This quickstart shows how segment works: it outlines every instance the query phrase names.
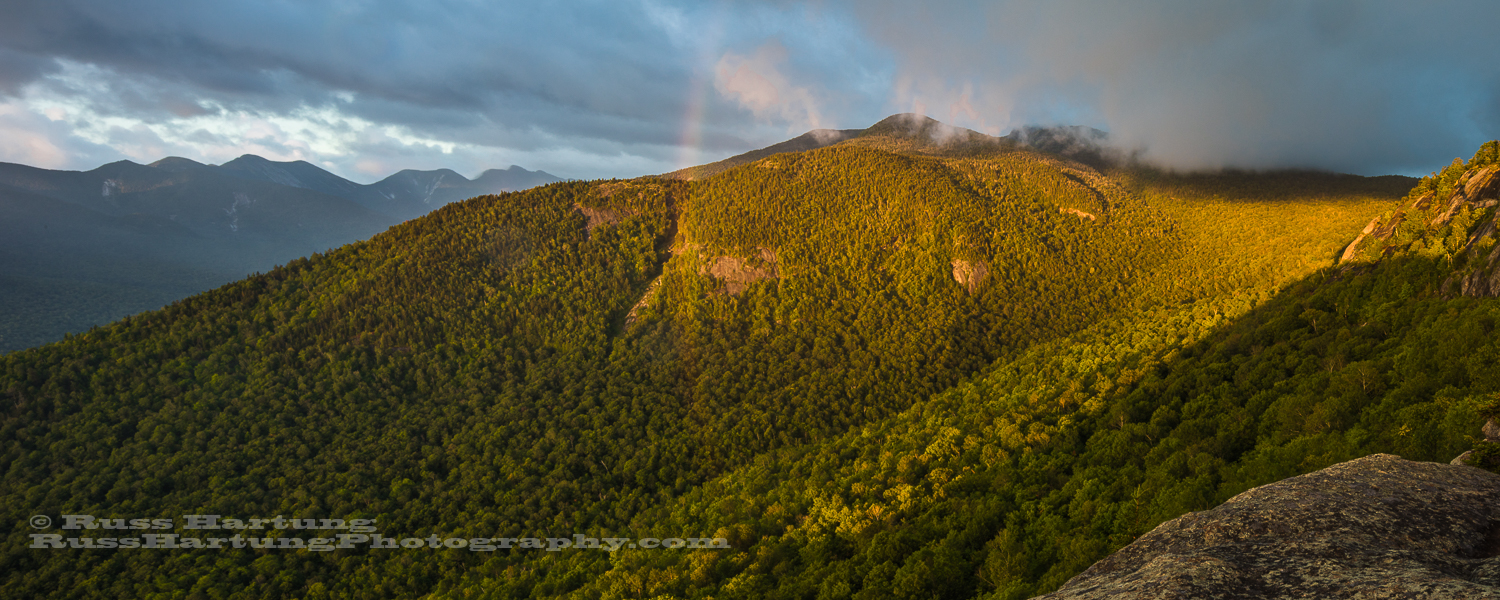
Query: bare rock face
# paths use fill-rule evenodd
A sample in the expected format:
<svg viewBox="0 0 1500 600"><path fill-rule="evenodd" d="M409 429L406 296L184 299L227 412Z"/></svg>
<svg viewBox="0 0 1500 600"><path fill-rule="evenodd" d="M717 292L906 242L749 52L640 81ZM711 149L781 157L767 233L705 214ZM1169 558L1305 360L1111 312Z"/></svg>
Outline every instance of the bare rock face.
<svg viewBox="0 0 1500 600"><path fill-rule="evenodd" d="M1492 165L1484 169L1476 172L1465 179L1464 184L1464 194L1467 198L1476 199L1483 195L1485 190L1493 191L1492 189L1497 172L1500 171L1500 165Z"/></svg>
<svg viewBox="0 0 1500 600"><path fill-rule="evenodd" d="M758 248L756 257L749 259L731 256L720 256L711 258L704 269L706 273L724 282L725 292L731 295L737 294L747 289L755 282L778 277L776 252L767 248Z"/></svg>
<svg viewBox="0 0 1500 600"><path fill-rule="evenodd" d="M1072 214L1082 219L1086 218L1090 221L1097 221L1096 216L1090 213L1076 209L1068 208L1060 208L1060 212L1064 214Z"/></svg>
<svg viewBox="0 0 1500 600"><path fill-rule="evenodd" d="M975 293L989 275L989 263L982 261L968 261L955 259L951 261L953 278L971 294Z"/></svg>
<svg viewBox="0 0 1500 600"><path fill-rule="evenodd" d="M1247 491L1211 510L1185 515L1163 524L1077 576L1046 599L1381 598L1500 598L1500 480L1500 476L1472 467L1408 461L1392 455L1373 455Z"/></svg>
<svg viewBox="0 0 1500 600"><path fill-rule="evenodd" d="M1491 209L1500 204L1500 163L1486 166L1471 166L1454 181L1451 191L1425 193L1387 219L1376 218L1347 246L1337 262L1347 270L1356 266L1350 262L1362 254L1370 255L1377 261L1409 250L1419 244L1428 244L1439 251L1446 252L1457 267L1439 286L1443 293L1477 297L1500 297L1500 252L1493 249L1500 240L1500 212ZM1444 249L1436 246L1452 233L1450 227L1464 226L1458 234L1467 236L1461 247ZM1412 230L1419 240L1396 235L1403 225L1415 222L1421 225ZM1456 216L1467 212L1476 220L1455 222ZM1487 144L1488 151L1495 151Z"/></svg>
<svg viewBox="0 0 1500 600"><path fill-rule="evenodd" d="M1500 251L1491 251L1489 257L1479 264L1467 274L1454 275L1444 282L1444 290L1451 290L1456 287L1459 293L1466 296L1479 297L1500 297Z"/></svg>
<svg viewBox="0 0 1500 600"><path fill-rule="evenodd" d="M1346 262L1352 259L1356 254L1362 241L1375 230L1380 221L1380 217L1377 216L1364 228L1358 237L1350 244L1346 247L1339 260L1340 263Z"/></svg>
<svg viewBox="0 0 1500 600"><path fill-rule="evenodd" d="M662 279L658 276L649 283L645 292L642 296L632 307L627 314L625 323L627 329L633 326L639 321L641 312L651 305L655 300L660 290Z"/></svg>
<svg viewBox="0 0 1500 600"><path fill-rule="evenodd" d="M586 228L591 237L595 228L608 225L613 225L635 214L631 211L619 209L600 208L584 206L580 204L574 204L574 210L585 217L587 221Z"/></svg>

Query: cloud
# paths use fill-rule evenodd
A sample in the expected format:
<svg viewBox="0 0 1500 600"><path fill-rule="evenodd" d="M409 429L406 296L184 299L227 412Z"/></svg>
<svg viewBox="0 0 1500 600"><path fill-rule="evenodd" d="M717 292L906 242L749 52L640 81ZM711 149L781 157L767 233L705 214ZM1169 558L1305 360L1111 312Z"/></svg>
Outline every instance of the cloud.
<svg viewBox="0 0 1500 600"><path fill-rule="evenodd" d="M1500 134L1499 6L1482 0L1428 2L1272 0L1253 3L1154 0L1126 5L1069 0L935 1L918 5L888 0L765 1L587 0L570 3L362 0L292 2L153 0L12 0L0 9L0 96L13 137L0 138L0 157L91 169L101 157L153 160L155 150L211 161L245 152L306 159L353 178L375 177L380 166L450 167L467 173L512 163L571 177L624 177L671 170L688 160L707 162L786 139L806 128L862 128L894 112L914 111L996 135L1029 123L1097 126L1161 164L1179 168L1298 166L1367 173L1426 172Z"/></svg>
<svg viewBox="0 0 1500 600"><path fill-rule="evenodd" d="M365 152L358 139L328 146L329 137L347 139L356 122L392 130L380 148L409 147L447 156L464 147L487 148L486 154L573 156L580 162L562 166L574 176L639 175L643 172L610 172L605 165L667 170L697 64L684 59L680 42L664 35L662 15L675 10L691 23L699 9L666 7L651 13L638 4L596 1L564 4L486 3L453 0L413 3L390 0L290 3L85 0L39 1L8 2L0 22L0 94L27 102L40 99L67 104L71 115L128 120L170 138L166 129L200 126L249 151L274 136L283 146L338 163L342 152ZM722 143L739 124L756 125L718 102L705 141ZM258 121L270 137L247 138L251 131L226 132L238 123ZM85 133L95 141L109 139L94 125ZM319 121L320 127L301 127L290 121ZM586 148L606 152L590 159Z"/></svg>
<svg viewBox="0 0 1500 600"><path fill-rule="evenodd" d="M1029 123L1073 123L1106 127L1120 143L1146 148L1146 157L1168 166L1188 169L1225 167L1316 167L1366 173L1419 172L1447 162L1446 156L1471 153L1482 141L1500 136L1500 60L1500 38L1491 33L1500 22L1500 6L1479 0L1413 4L1393 1L1323 2L1282 0L1249 4L1167 0L1129 4L1070 1L1013 0L995 3L940 1L913 7L896 2L873 0L849 5L872 36L889 47L896 56L898 76L892 95L895 110L917 105L964 125L1011 127Z"/></svg>
<svg viewBox="0 0 1500 600"><path fill-rule="evenodd" d="M0 141L0 162L16 162L44 168L63 169L89 168L126 158L113 148L92 142L74 134L69 124L52 120L36 113L19 101L0 101Z"/></svg>
<svg viewBox="0 0 1500 600"><path fill-rule="evenodd" d="M54 69L56 63L49 58L10 50L6 48L0 47L0 95L11 96L18 94L24 85L41 77Z"/></svg>
<svg viewBox="0 0 1500 600"><path fill-rule="evenodd" d="M131 111L106 100L123 95L117 91L118 76L86 66L65 64L47 85L30 87L22 96L0 105L0 129L8 143L0 146L0 160L54 168L91 168L103 162L125 159L146 163L171 154L219 164L250 152L276 161L306 160L360 181L374 181L404 168L427 169L452 168L473 177L486 169L524 163L527 167L565 174L583 164L598 171L637 174L661 171L659 162L641 149L606 140L563 139L540 131L513 140L521 149L471 142L463 135L444 136L394 123L370 121L343 111L352 98L315 107L303 106L284 112L263 111L243 106L231 107L204 100L194 111L175 112Z"/></svg>
<svg viewBox="0 0 1500 600"><path fill-rule="evenodd" d="M131 131L143 127L162 139L164 148L208 161L230 150L279 152L349 169L361 159L344 153L373 153L430 163L457 157L500 156L574 177L629 176L672 170L683 155L712 160L774 142L807 125L863 126L881 118L891 59L869 41L849 14L838 7L728 0L712 4L656 0L557 3L371 0L339 0L286 3L228 0L209 3L172 0L13 0L0 13L0 96L18 99L42 116L41 100L64 106L83 136L100 144L115 144L96 116ZM747 108L757 97L743 78L729 84L741 93L716 94L717 67L737 60L733 73L763 76L774 88L778 104ZM280 123L256 138L239 123ZM118 151L133 158L151 145L139 142ZM180 142L211 139L224 150ZM295 126L293 121L318 121L320 126Z"/></svg>
<svg viewBox="0 0 1500 600"><path fill-rule="evenodd" d="M788 123L794 128L805 130L824 128L824 124L814 92L809 87L792 85L780 70L787 60L787 49L776 40L759 47L751 56L742 56L733 52L724 53L715 68L715 87L720 93L732 98L760 118L775 118Z"/></svg>

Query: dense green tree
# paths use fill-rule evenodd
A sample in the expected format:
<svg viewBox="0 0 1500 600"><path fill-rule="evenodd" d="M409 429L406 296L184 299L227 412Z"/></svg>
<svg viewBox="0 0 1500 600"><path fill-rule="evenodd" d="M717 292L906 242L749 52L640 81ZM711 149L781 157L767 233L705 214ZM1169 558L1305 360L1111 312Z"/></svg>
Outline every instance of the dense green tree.
<svg viewBox="0 0 1500 600"><path fill-rule="evenodd" d="M1495 322L1490 301L1443 298L1432 290L1441 259L1419 254L1343 277L1321 270L1372 215L1390 209L1412 181L1309 173L1178 175L1128 168L1109 172L1015 147L973 144L936 152L906 137L869 136L814 151L773 155L693 182L667 178L565 183L453 204L377 236L45 347L0 356L0 478L3 594L15 597L708 597L1015 597L1050 588L1159 522L1260 483L1375 450L1441 459L1463 446L1494 383L1488 338L1450 333ZM731 549L583 551L30 550L28 516L171 517L193 514L377 519L382 534L406 537L714 536L731 540Z"/></svg>

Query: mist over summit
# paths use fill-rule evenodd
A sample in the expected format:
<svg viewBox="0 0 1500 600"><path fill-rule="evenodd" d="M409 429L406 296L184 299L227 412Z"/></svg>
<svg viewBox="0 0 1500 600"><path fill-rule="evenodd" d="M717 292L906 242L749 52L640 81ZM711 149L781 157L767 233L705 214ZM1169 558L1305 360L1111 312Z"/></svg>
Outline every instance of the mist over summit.
<svg viewBox="0 0 1500 600"><path fill-rule="evenodd" d="M1123 164L1138 155L1113 146L1106 132L1084 126L1026 126L999 137L952 125L919 113L899 113L885 118L864 129L816 129L785 141L708 164L681 169L665 175L671 177L690 179L705 177L776 154L810 150L841 144L861 145L896 151L949 155L1026 148L1067 157L1101 168L1109 164Z"/></svg>

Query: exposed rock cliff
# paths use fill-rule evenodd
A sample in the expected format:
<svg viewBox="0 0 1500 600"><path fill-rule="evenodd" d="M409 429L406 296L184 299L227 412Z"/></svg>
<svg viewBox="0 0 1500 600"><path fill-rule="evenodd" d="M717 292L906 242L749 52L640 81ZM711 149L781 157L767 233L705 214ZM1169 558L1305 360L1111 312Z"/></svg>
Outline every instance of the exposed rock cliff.
<svg viewBox="0 0 1500 600"><path fill-rule="evenodd" d="M593 230L600 226L613 225L624 219L634 215L632 211L617 209L598 208L575 204L574 210L585 217L587 221L586 228L592 238Z"/></svg>
<svg viewBox="0 0 1500 600"><path fill-rule="evenodd" d="M1338 262L1344 262L1349 261L1355 257L1357 252L1361 248L1361 243L1365 240L1367 236L1374 232L1380 221L1380 217L1376 216L1370 222L1354 240L1354 241L1347 246L1341 256Z"/></svg>
<svg viewBox="0 0 1500 600"><path fill-rule="evenodd" d="M1500 598L1500 476L1472 467L1408 461L1392 455L1373 455L1247 491L1210 510L1186 515L1165 523L1074 578L1046 599L1223 598Z"/></svg>
<svg viewBox="0 0 1500 600"><path fill-rule="evenodd" d="M1086 218L1090 221L1094 221L1097 220L1095 215L1090 213L1075 209L1069 208L1060 208L1060 212L1064 214L1072 214L1082 219Z"/></svg>
<svg viewBox="0 0 1500 600"><path fill-rule="evenodd" d="M990 270L989 262L982 261L970 261L955 259L951 261L953 278L971 294L975 293L988 277Z"/></svg>
<svg viewBox="0 0 1500 600"><path fill-rule="evenodd" d="M702 269L703 272L723 282L725 294L735 295L747 289L756 281L778 278L777 256L774 250L767 248L757 248L755 256L749 259L733 256L717 256L708 258Z"/></svg>
<svg viewBox="0 0 1500 600"><path fill-rule="evenodd" d="M1407 203L1392 214L1375 218L1345 250L1338 261L1350 269L1358 260L1377 261L1400 253L1416 253L1447 258L1454 270L1442 285L1444 293L1486 297L1500 296L1500 252L1495 251L1498 227L1496 206L1500 204L1500 143L1489 142L1467 163L1457 160L1440 174L1424 179L1407 198Z"/></svg>

